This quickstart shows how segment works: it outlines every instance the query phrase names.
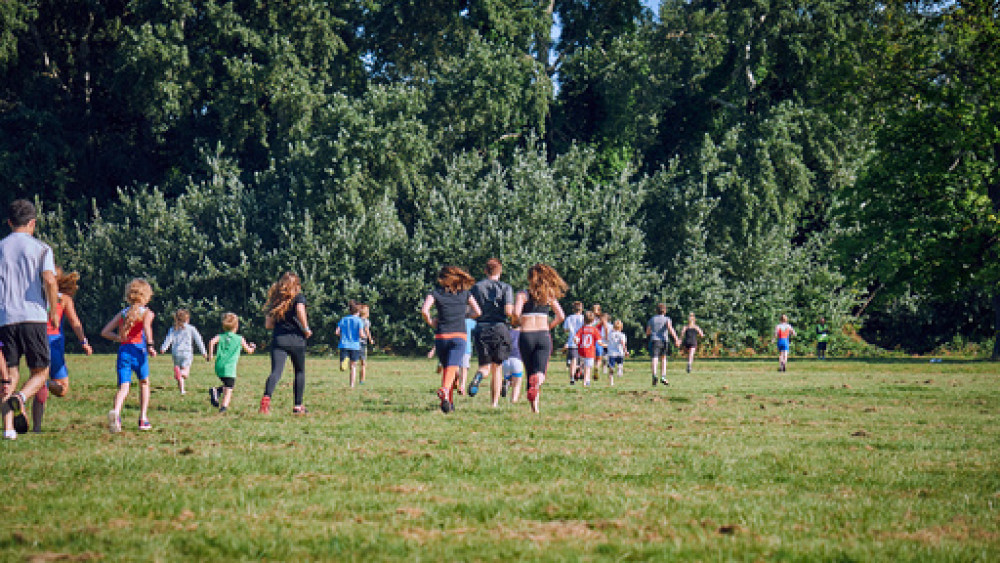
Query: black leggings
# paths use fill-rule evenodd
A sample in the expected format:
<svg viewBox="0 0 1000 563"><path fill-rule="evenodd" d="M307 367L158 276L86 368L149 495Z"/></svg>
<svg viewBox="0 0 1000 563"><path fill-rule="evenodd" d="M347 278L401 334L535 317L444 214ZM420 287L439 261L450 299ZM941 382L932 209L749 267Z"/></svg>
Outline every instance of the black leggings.
<svg viewBox="0 0 1000 563"><path fill-rule="evenodd" d="M525 369L525 375L530 376L536 373L543 373L547 372L548 362L552 352L552 341L549 331L536 331L532 332L521 332L519 338L519 349Z"/></svg>
<svg viewBox="0 0 1000 563"><path fill-rule="evenodd" d="M294 372L294 406L301 406L303 402L303 397L305 385L305 357L306 349L305 345L284 346L274 343L271 350L271 372L267 379L264 393L265 397L271 397L282 376L284 367L287 359L291 359Z"/></svg>

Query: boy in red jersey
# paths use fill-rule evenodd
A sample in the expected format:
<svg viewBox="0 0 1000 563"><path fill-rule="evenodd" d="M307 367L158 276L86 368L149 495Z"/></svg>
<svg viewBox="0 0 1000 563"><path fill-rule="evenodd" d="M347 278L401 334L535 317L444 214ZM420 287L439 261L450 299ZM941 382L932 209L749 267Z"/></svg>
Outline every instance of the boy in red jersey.
<svg viewBox="0 0 1000 563"><path fill-rule="evenodd" d="M584 326L578 330L575 337L575 341L579 354L583 369L584 377L584 385L589 386L593 369L595 364L597 345L602 344L600 331L597 327L592 326L596 317L593 311L586 311L584 314Z"/></svg>

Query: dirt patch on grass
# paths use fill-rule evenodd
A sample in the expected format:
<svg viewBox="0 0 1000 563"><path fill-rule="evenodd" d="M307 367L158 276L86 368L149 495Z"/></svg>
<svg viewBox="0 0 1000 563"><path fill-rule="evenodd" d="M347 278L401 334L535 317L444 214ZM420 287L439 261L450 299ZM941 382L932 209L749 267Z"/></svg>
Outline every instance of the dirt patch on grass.
<svg viewBox="0 0 1000 563"><path fill-rule="evenodd" d="M42 563L56 561L93 561L103 559L104 555L100 553L88 552L77 554L50 552L44 552L31 555L26 560L31 563Z"/></svg>
<svg viewBox="0 0 1000 563"><path fill-rule="evenodd" d="M496 528L490 534L501 539L515 539L526 540L541 544L559 541L576 541L597 542L606 540L605 529L619 529L625 526L624 522L619 521L619 525L603 521L591 522L576 520L559 520L550 522L523 521Z"/></svg>
<svg viewBox="0 0 1000 563"><path fill-rule="evenodd" d="M990 542L996 542L1000 537L1000 533L993 529L985 529L971 525L963 516L957 516L950 523L921 529L913 531L876 531L874 535L880 539L896 539L908 541L913 541L929 545L938 545L944 541L951 541L964 542L970 540Z"/></svg>

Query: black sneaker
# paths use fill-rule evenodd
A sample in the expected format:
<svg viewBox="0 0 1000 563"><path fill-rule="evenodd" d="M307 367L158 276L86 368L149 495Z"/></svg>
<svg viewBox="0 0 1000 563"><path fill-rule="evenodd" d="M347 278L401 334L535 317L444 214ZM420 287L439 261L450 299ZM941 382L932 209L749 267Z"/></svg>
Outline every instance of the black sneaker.
<svg viewBox="0 0 1000 563"><path fill-rule="evenodd" d="M211 387L208 392L209 392L210 402L215 407L220 407L219 398L219 392L217 387Z"/></svg>
<svg viewBox="0 0 1000 563"><path fill-rule="evenodd" d="M687 368L687 373L691 373L691 369L692 369L690 365L688 365Z"/></svg>
<svg viewBox="0 0 1000 563"><path fill-rule="evenodd" d="M469 386L468 391L468 395L471 397L475 397L478 393L481 382L483 377L481 372L477 371L472 380Z"/></svg>
<svg viewBox="0 0 1000 563"><path fill-rule="evenodd" d="M24 434L28 432L29 427L28 422L23 412L20 412L15 415L13 419L13 427L15 431L19 434Z"/></svg>
<svg viewBox="0 0 1000 563"><path fill-rule="evenodd" d="M654 374L652 377L652 386L656 386L658 381L656 376Z"/></svg>
<svg viewBox="0 0 1000 563"><path fill-rule="evenodd" d="M659 380L662 385L667 386L669 385L669 381L664 377L661 376L660 380Z"/></svg>
<svg viewBox="0 0 1000 563"><path fill-rule="evenodd" d="M227 407L221 407L220 406L219 411L220 414L228 412L227 411Z"/></svg>
<svg viewBox="0 0 1000 563"><path fill-rule="evenodd" d="M500 395L502 397L506 397L509 383L509 381L507 378L503 378L502 383Z"/></svg>

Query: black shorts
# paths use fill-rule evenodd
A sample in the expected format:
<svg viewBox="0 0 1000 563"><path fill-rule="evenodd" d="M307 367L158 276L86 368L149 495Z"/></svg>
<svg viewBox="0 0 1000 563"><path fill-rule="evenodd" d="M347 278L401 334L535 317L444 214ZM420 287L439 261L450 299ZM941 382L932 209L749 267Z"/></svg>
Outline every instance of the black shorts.
<svg viewBox="0 0 1000 563"><path fill-rule="evenodd" d="M222 383L224 388L232 389L235 387L236 377L221 377L219 378Z"/></svg>
<svg viewBox="0 0 1000 563"><path fill-rule="evenodd" d="M521 332L519 339L519 348L524 366L525 370L525 374L529 376L538 373L543 373L547 372L548 362L552 352L552 341L549 331L536 331L534 332Z"/></svg>
<svg viewBox="0 0 1000 563"><path fill-rule="evenodd" d="M49 368L51 361L50 350L46 323L39 323L25 322L0 327L0 341L3 345L3 352L8 367L17 367L22 356L26 357L26 362L29 369Z"/></svg>
<svg viewBox="0 0 1000 563"><path fill-rule="evenodd" d="M510 356L512 345L510 331L504 323L478 324L473 332L473 342L480 365L493 364L502 364Z"/></svg>
<svg viewBox="0 0 1000 563"><path fill-rule="evenodd" d="M649 343L649 350L651 357L655 359L669 355L669 347L668 342L660 340L651 340Z"/></svg>
<svg viewBox="0 0 1000 563"><path fill-rule="evenodd" d="M826 351L827 349L827 342L823 341L824 342L817 342L817 350L822 351Z"/></svg>

